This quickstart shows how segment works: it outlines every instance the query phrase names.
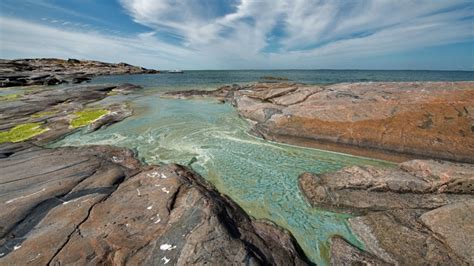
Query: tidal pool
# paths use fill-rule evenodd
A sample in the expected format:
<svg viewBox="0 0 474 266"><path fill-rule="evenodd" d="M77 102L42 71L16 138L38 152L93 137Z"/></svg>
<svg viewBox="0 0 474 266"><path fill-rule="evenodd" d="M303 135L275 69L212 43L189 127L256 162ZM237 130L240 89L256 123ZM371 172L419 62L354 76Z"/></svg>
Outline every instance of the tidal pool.
<svg viewBox="0 0 474 266"><path fill-rule="evenodd" d="M311 208L300 193L297 183L297 177L304 171L319 173L334 171L346 166L357 165L373 165L390 168L391 163L336 153L269 142L247 134L250 127L248 122L240 118L232 106L209 100L177 100L160 98L158 94L148 92L146 96L133 96L131 103L135 110L135 115L121 122L104 129L88 134L79 131L52 145L55 146L75 146L93 144L108 144L136 149L141 160L149 164L174 163L188 165L216 186L220 192L228 195L253 217L268 219L291 231L309 258L315 263L324 265L328 263L328 239L334 234L340 235L357 246L364 247L352 234L346 223L348 216Z"/></svg>

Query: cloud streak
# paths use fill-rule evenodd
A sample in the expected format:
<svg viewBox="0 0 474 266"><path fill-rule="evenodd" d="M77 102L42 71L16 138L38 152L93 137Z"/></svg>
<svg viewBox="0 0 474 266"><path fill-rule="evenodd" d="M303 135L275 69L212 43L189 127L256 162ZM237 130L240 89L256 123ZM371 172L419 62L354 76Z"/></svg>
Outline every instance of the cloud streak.
<svg viewBox="0 0 474 266"><path fill-rule="evenodd" d="M37 24L16 18L2 17L2 57L23 56L44 56L79 57L110 61L114 58L151 67L207 69L266 68L343 68L365 59L433 46L446 45L474 40L474 2L462 0L441 1L423 0L402 0L398 1L378 0L345 1L339 0L181 0L119 0L122 7L134 22L149 28L149 32L140 32L126 36L83 28L72 28L70 23ZM354 67L365 68L361 62ZM472 64L466 68L474 68Z"/></svg>

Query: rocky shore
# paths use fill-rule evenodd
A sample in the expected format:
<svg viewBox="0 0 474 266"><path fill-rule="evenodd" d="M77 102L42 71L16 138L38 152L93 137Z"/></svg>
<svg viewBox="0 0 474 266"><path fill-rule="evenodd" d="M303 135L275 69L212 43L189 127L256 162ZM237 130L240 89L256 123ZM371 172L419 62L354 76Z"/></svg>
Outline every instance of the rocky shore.
<svg viewBox="0 0 474 266"><path fill-rule="evenodd" d="M337 235L331 239L330 257L332 265L469 265L474 263L474 229L472 225L474 210L474 165L470 164L474 162L474 82L389 82L385 83L358 83L317 86L289 83L259 83L243 86L226 86L213 91L187 91L166 93L163 97L182 98L211 97L232 103L241 116L253 123L253 133L268 139L380 158L404 161L396 169L380 169L372 167L350 167L337 172L320 175L305 173L299 177L300 189L314 208L353 214L348 223L350 228L366 247L362 251ZM429 160L408 160L425 157L455 161Z"/></svg>
<svg viewBox="0 0 474 266"><path fill-rule="evenodd" d="M124 63L119 63L115 64L96 61L71 59L66 60L53 58L45 58L41 59L0 60L0 87L39 85L55 85L63 83L81 83L85 81L89 81L93 76L104 75L127 74L152 74L159 73L159 71L131 65Z"/></svg>
<svg viewBox="0 0 474 266"><path fill-rule="evenodd" d="M412 158L433 158L474 163L474 82L394 82L370 83L347 83L323 86L314 86L291 83L257 83L245 86L226 86L214 91L188 91L167 93L165 97L185 98L194 97L213 97L233 103L240 115L254 124L254 133L271 140L281 141L304 146L309 146L385 159L403 161ZM392 154L399 154L400 158L394 158Z"/></svg>
<svg viewBox="0 0 474 266"><path fill-rule="evenodd" d="M146 166L137 161L131 151L107 146L94 146L79 148L46 149L26 143L0 145L0 166L2 170L0 196L0 265L27 264L43 265L80 264L144 265L149 264L169 265L208 264L216 265L233 264L268 265L307 265L306 259L289 233L266 221L252 220L243 210L227 197L218 193L214 188L198 175L186 168L178 165Z"/></svg>
<svg viewBox="0 0 474 266"><path fill-rule="evenodd" d="M0 265L27 264L127 264L296 265L311 264L289 232L270 222L249 217L239 206L190 169L179 165L143 165L131 150L108 146L67 147L50 149L40 146L82 128L90 132L122 120L134 113L123 101L108 101L112 96L133 93L142 88L129 84L97 85L39 86L14 88L18 93L0 96L0 245ZM226 86L213 91L187 91L165 93L163 97L183 98L210 97L233 103L240 115L253 123L253 133L268 139L383 158L396 154L396 160L405 161L396 168L350 167L334 173L321 174L303 173L298 180L301 191L314 208L353 214L347 224L364 246L363 251L336 235L331 238L330 257L332 265L422 265L426 264L465 265L474 264L474 226L474 168L472 164L474 155L474 82L436 82L358 83L317 86L283 82ZM0 85L5 86L20 86L83 82L93 75L156 72L124 64L111 64L89 61L46 59L0 61ZM452 161L406 159L427 157Z"/></svg>
<svg viewBox="0 0 474 266"><path fill-rule="evenodd" d="M35 264L111 264L115 265L136 264L184 265L197 264L306 265L310 263L290 233L268 221L252 219L228 197L221 194L201 177L186 167L175 165L150 166L142 164L130 150L108 146L71 147L50 149L39 146L55 140L84 127L88 133L129 117L133 113L126 102L108 100L100 103L103 99L117 95L134 93L142 87L129 84L115 85L94 85L40 86L15 89L18 93L0 98L0 205L0 265ZM95 74L123 73L113 66L109 69ZM66 72L77 74L75 68L66 66ZM81 65L87 72L95 73L96 69ZM44 67L44 61L40 61L42 71L53 71ZM25 60L31 64L38 60Z"/></svg>

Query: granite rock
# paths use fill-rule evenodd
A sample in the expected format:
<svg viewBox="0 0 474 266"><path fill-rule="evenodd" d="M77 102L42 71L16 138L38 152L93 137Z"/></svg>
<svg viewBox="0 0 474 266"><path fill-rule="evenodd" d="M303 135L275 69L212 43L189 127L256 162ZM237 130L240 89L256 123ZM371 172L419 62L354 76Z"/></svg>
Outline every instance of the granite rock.
<svg viewBox="0 0 474 266"><path fill-rule="evenodd" d="M201 177L187 168L178 165L148 166L141 165L129 150L105 146L47 149L24 143L0 145L0 168L5 169L0 176L1 187L0 194L0 264L111 264L115 265L134 264L171 264L186 265L190 264L249 265L307 265L306 259L293 238L288 232L266 221L252 219L229 198L219 193Z"/></svg>
<svg viewBox="0 0 474 266"><path fill-rule="evenodd" d="M300 176L299 183L302 192L314 207L356 215L348 220L352 232L365 244L367 255L372 255L387 263L401 265L423 265L427 264L460 265L473 263L474 250L470 244L474 241L473 235L472 217L474 205L474 165L430 160L413 160L401 164L396 168L381 169L367 166L363 167L356 166L343 169L339 171L320 175L305 173ZM354 251L356 256L360 251ZM337 258L343 254L336 254Z"/></svg>

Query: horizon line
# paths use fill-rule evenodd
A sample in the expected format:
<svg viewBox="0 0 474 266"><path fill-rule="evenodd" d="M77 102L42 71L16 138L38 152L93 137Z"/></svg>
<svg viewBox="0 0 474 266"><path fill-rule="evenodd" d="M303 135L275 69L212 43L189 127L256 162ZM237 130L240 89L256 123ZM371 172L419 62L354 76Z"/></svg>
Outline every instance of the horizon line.
<svg viewBox="0 0 474 266"><path fill-rule="evenodd" d="M247 69L179 69L185 71L421 71L444 72L474 72L474 68L470 70L460 69L371 69L343 68L292 68L284 69L278 68L274 69L254 68ZM162 71L176 70L176 68L166 69L162 69L146 67L139 65L132 64L125 61L108 62L92 59L79 59L72 57L65 58L53 57L34 57L30 58L0 58L0 60L39 60L43 59L50 60L48 59L61 60L76 59L82 61L94 61L98 62L116 64L123 63L155 70Z"/></svg>
<svg viewBox="0 0 474 266"><path fill-rule="evenodd" d="M420 71L443 72L474 72L474 69L470 70L457 70L435 69L355 69L357 68L352 69L348 68L349 69L341 69L333 68L335 69L327 68L317 68L313 69L305 68L291 68L287 69L178 69L184 71ZM164 71L175 70L177 69L155 69L159 71Z"/></svg>

